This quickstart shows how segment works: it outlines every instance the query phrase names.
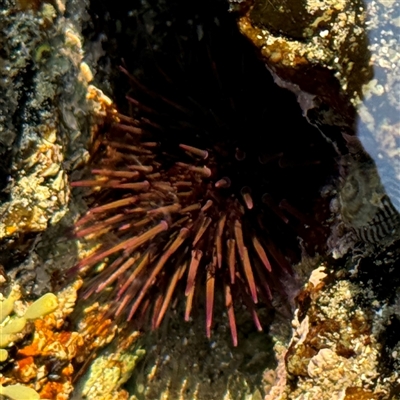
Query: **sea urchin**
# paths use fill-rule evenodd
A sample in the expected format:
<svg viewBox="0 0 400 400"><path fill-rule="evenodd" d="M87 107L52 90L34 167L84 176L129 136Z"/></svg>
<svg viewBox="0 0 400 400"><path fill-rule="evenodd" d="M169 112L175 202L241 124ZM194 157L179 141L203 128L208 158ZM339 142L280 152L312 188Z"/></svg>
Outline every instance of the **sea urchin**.
<svg viewBox="0 0 400 400"><path fill-rule="evenodd" d="M190 60L180 72L181 60L173 65L179 73L157 61L151 80L155 89L121 68L131 83L131 92L127 98L131 111L131 117L116 112L111 117L105 133L99 136L94 146L92 178L74 182L72 186L91 187L90 210L76 223L75 232L77 238L101 238L102 245L75 266L74 271L89 270L102 263L101 272L87 280L84 298L108 289L114 293L113 311L117 317L127 313L127 320L144 321L149 314L153 329L159 326L172 302L183 291L186 299L185 320L189 320L193 304L205 292L206 332L210 338L213 319L214 300L217 295L224 298L234 346L238 341L234 304L244 304L250 312L258 330L262 329L257 310L257 303L270 304L274 292L284 292L280 278L291 273L289 262L277 247L276 240L286 248L297 239L288 223L290 216L282 209L293 210L285 201L280 208L271 193L278 187L283 194L297 190L281 184L293 169L286 154L278 149L285 139L276 139L280 134L267 132L271 103L260 99L265 79L270 80L267 72L257 60L257 73L247 67L248 46L242 53L224 37L218 37L220 29L219 23L192 45ZM229 19L228 38L232 34L234 23Z"/></svg>
<svg viewBox="0 0 400 400"><path fill-rule="evenodd" d="M238 292L251 310L257 329L262 329L254 307L261 295L268 301L272 299L268 276L272 270L268 254L268 243L256 233L262 226L250 227L246 213L250 213L254 207L251 195L247 188L242 189L240 198L229 194L230 178L219 176L216 157L208 151L180 144L184 161L172 162L170 167L165 168L166 158L161 165L154 154L156 143L141 142L132 120L130 125L115 124L102 142L107 155L101 168L91 170L99 179L74 182L73 186L92 186L101 188L102 205L94 206L76 225L76 237L99 236L111 231L116 244L103 246L78 264L77 268L93 266L111 256L116 257L99 276L97 285L91 284L85 296L117 282L117 316L129 305L128 321L140 310L141 315L149 307L150 299L155 296L152 327L158 327L163 318L179 280L185 280L186 310L184 319L189 320L197 279L206 279L206 327L208 338L211 330L215 283L223 287L233 340L236 346L237 336L233 307L232 292ZM274 254L285 267L284 258ZM117 189L119 193L118 200L114 200ZM120 116L127 123L127 118Z"/></svg>

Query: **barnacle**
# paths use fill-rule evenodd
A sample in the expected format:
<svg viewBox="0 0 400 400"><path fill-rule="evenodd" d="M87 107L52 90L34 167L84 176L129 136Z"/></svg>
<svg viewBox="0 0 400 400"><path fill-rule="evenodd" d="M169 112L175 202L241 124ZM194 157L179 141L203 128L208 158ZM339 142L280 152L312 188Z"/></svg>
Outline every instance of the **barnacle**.
<svg viewBox="0 0 400 400"><path fill-rule="evenodd" d="M85 383L82 393L88 400L117 400L128 399L128 393L120 388L129 378L138 361L144 354L144 350L138 349L134 352L120 352L99 356L92 364L89 373L88 378Z"/></svg>

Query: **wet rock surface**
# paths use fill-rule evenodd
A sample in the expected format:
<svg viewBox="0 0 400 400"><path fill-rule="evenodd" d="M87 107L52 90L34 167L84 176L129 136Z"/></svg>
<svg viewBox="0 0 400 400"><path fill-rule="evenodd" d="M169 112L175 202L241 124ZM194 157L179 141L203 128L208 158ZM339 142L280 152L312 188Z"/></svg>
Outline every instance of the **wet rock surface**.
<svg viewBox="0 0 400 400"><path fill-rule="evenodd" d="M365 29L365 13L361 1L325 1L321 3L313 1L292 1L278 2L262 1L248 2L248 10L238 21L241 32L255 44L266 64L282 86L287 85L290 90L303 92L304 97L309 97L309 102L303 100L303 109L306 114L309 108L318 110L318 118L322 123L335 124L339 121L351 130L355 115L355 111L351 104L351 100L356 93L360 93L362 87L372 76L372 70L369 64L369 54Z"/></svg>
<svg viewBox="0 0 400 400"><path fill-rule="evenodd" d="M1 133L0 138L1 172L0 239L4 253L13 241L26 236L25 243L50 225L54 225L66 214L70 191L68 182L67 173L73 163L82 156L84 152L82 144L88 141L90 107L86 98L88 83L92 78L89 68L83 61L83 52L80 34L81 25L86 16L85 2L69 2L68 7L61 1L55 3L6 1L1 11L1 85L3 94L0 104Z"/></svg>

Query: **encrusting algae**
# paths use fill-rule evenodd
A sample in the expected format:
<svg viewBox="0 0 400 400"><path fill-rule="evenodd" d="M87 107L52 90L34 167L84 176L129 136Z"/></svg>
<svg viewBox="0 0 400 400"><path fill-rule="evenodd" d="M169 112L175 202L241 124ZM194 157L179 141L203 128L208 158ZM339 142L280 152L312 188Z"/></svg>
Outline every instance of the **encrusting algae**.
<svg viewBox="0 0 400 400"><path fill-rule="evenodd" d="M6 348L18 341L22 340L28 330L25 330L27 323L43 317L55 311L58 307L58 301L56 296L52 293L48 293L44 295L28 307L22 316L15 315L14 308L15 302L21 298L19 286L15 286L8 297L0 303L0 319L1 323L0 328L0 362L6 361L8 357L8 353ZM16 400L27 399L40 399L39 394L33 389L25 385L19 384L4 386L0 385L0 393Z"/></svg>
<svg viewBox="0 0 400 400"><path fill-rule="evenodd" d="M19 299L19 288L13 291L8 298L2 302L1 307L0 347L3 351L2 354L1 361L7 360L7 354L4 353L6 347L10 344L18 340L18 334L22 333L29 319L30 320L34 320L42 317L54 311L58 306L57 297L51 293L47 293L31 305L27 309L23 316L16 316L10 317L10 315L13 311L15 301Z"/></svg>
<svg viewBox="0 0 400 400"><path fill-rule="evenodd" d="M2 371L0 375L0 394L4 395L13 400L47 399L56 400L68 400L73 390L72 377L74 370L71 360L78 359L83 362L78 356L85 357L85 347L84 340L80 334L69 330L65 328L65 319L73 310L76 299L76 292L82 283L78 280L60 292L56 295L52 293L47 293L28 306L25 301L21 300L20 286L14 285L8 297L3 302L0 331L2 356ZM30 333L33 339L28 338ZM14 346L17 341L18 345Z"/></svg>

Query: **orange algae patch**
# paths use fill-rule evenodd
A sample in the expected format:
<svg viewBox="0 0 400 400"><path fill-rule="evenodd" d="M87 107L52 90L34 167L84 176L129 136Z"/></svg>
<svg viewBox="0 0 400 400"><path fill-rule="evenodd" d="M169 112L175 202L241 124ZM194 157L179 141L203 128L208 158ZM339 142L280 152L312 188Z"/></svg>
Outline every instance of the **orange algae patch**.
<svg viewBox="0 0 400 400"><path fill-rule="evenodd" d="M65 390L65 383L53 382L47 382L44 386L40 392L40 395L42 399L51 399L62 400L66 400L70 397L68 395L66 396L62 394Z"/></svg>
<svg viewBox="0 0 400 400"><path fill-rule="evenodd" d="M22 301L18 307L19 313L13 309L15 300L19 300L19 295L12 294L2 302L4 329L13 332L17 330L19 336L7 345L7 349L13 347L13 357L3 361L4 367L0 376L0 382L1 394L17 400L38 398L57 400L68 400L73 389L72 381L74 369L72 363L78 353L83 353L85 349L84 339L79 333L69 331L64 329L65 318L72 312L76 297L76 291L81 285L80 281L76 281L72 286L67 288L56 296L52 293L47 293L31 304ZM31 339L25 347L22 343L27 343L27 334L31 334ZM21 328L19 321L25 321ZM20 341L25 338L24 342ZM10 315L14 311L14 315Z"/></svg>
<svg viewBox="0 0 400 400"><path fill-rule="evenodd" d="M17 361L17 367L15 371L15 373L18 378L19 382L27 383L32 380L36 378L38 369L34 361L33 357L27 357Z"/></svg>
<svg viewBox="0 0 400 400"><path fill-rule="evenodd" d="M62 359L66 358L71 359L75 357L77 353L84 345L83 338L76 332L71 332L67 331L57 332L52 331L47 325L45 319L35 320L35 326L36 330L34 336L33 342L29 345L18 351L18 355L22 355L27 357L34 356L61 356Z"/></svg>
<svg viewBox="0 0 400 400"><path fill-rule="evenodd" d="M58 372L59 378L55 381L49 381L47 375L51 373L45 365L46 373L37 383L40 388L38 391L42 398L61 400L67 400L73 389L72 382L72 377L74 370L71 361L76 357L78 353L84 351L84 341L81 335L76 332L63 331L59 332L53 332L54 320L51 315L42 319L34 320L35 330L32 343L17 351L17 357L21 357L17 362L17 369L16 373L19 380L26 383L36 378L38 369L42 367L42 362L39 363L39 359L55 359L67 365Z"/></svg>

